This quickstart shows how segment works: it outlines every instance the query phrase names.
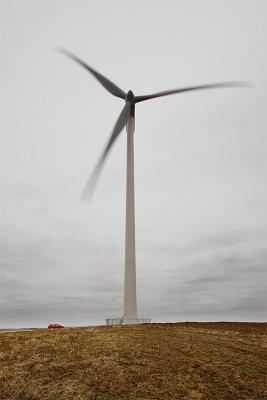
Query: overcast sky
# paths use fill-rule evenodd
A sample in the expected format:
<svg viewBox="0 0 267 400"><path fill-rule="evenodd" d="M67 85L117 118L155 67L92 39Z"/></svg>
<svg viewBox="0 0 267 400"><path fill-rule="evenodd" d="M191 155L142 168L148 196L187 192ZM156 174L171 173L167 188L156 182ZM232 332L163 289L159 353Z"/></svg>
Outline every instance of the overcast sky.
<svg viewBox="0 0 267 400"><path fill-rule="evenodd" d="M56 46L62 46L72 51L112 80L125 91L131 89L139 95L172 88L231 80L251 81L252 89L223 89L193 92L153 100L136 105L135 145L137 282L139 317L151 317L153 321L227 320L232 321L264 321L266 308L266 92L266 0L167 0L163 1L89 0L0 0L1 108L1 287L0 328L9 327L46 326L50 321L70 325L102 324L105 317L122 316L123 306L126 148L126 134L122 134L110 154L92 202L88 206L80 201L80 195L124 103L106 92L95 79L70 60L53 50Z"/></svg>

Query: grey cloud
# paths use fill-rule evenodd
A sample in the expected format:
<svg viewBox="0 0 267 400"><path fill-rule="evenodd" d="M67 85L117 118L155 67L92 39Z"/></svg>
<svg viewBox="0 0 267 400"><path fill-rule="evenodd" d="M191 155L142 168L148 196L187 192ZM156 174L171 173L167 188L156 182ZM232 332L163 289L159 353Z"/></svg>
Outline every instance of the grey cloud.
<svg viewBox="0 0 267 400"><path fill-rule="evenodd" d="M214 255L206 259L201 259L202 262L185 265L186 272L181 279L173 274L171 283L165 289L161 294L161 298L169 308L177 308L177 314L187 315L198 312L201 315L217 315L217 319L222 314L228 315L234 318L238 317L242 319L245 314L248 319L255 317L256 320L260 315L263 319L266 312L266 248L253 250L247 255L238 252L234 253L229 247L229 256L223 256L219 253L212 254Z"/></svg>
<svg viewBox="0 0 267 400"><path fill-rule="evenodd" d="M89 1L80 1L78 9L74 2L59 0L47 8L32 0L6 2L0 15L0 30L5 40L0 43L0 49L3 61L0 74L2 119L1 126L0 222L1 226L0 247L1 289L0 326L45 326L49 320L70 324L103 323L105 316L118 316L122 313L124 256L126 135L122 134L108 159L91 205L83 205L79 199L85 183L104 145L122 106L120 102L107 95L95 81L52 50L57 46L66 46L116 82L125 90L131 87L135 93L140 94L181 86L228 80L249 80L253 85L252 89L234 89L196 93L151 101L137 107L135 142L137 285L140 314L158 320L226 319L264 320L266 245L266 126L266 55L264 51L265 1L232 2L205 0L198 2L171 1L167 4L150 0L136 4L129 19L129 5L124 1L100 3L94 8ZM127 41L122 35L127 31Z"/></svg>

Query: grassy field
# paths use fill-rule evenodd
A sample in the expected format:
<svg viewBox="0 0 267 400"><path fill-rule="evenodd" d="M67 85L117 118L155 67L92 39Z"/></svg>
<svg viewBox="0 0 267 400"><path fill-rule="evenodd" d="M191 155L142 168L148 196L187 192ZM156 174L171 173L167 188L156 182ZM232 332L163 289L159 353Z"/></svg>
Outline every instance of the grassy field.
<svg viewBox="0 0 267 400"><path fill-rule="evenodd" d="M228 400L241 399L260 400L267 399L266 384L266 324L242 323L181 323L177 324L153 324L136 326L87 328L54 330L43 330L32 332L12 332L0 334L0 385L1 400L23 400L90 399L94 400L119 399L151 400L179 399Z"/></svg>

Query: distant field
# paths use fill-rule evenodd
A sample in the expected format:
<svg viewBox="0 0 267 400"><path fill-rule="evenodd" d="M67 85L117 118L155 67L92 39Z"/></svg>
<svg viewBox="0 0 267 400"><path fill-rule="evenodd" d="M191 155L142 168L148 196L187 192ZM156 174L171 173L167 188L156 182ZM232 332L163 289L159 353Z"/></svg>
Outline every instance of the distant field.
<svg viewBox="0 0 267 400"><path fill-rule="evenodd" d="M175 399L232 400L238 399L255 400L267 399L266 384L266 324L246 323L181 323L177 324L152 324L136 326L84 328L0 333L0 400L51 400L62 399L85 400L127 399L142 400L146 399L171 400Z"/></svg>

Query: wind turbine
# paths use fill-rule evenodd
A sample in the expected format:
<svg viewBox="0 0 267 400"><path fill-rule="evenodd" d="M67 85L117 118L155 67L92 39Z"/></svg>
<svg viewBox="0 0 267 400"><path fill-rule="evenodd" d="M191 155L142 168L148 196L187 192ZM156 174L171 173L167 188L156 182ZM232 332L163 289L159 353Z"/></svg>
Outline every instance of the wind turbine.
<svg viewBox="0 0 267 400"><path fill-rule="evenodd" d="M112 82L71 52L63 48L57 48L58 51L67 56L93 75L104 88L113 95L125 101L125 104L117 120L107 143L95 167L85 186L82 197L88 200L91 198L101 171L112 146L125 126L127 134L127 163L126 186L126 220L125 243L125 263L124 286L124 305L123 324L134 324L138 323L137 310L136 285L136 269L135 246L135 216L134 193L134 141L135 119L135 105L140 102L164 96L190 91L208 89L232 87L248 87L249 85L245 82L228 82L212 83L203 85L187 87L159 92L147 95L135 96L131 90L126 93Z"/></svg>

